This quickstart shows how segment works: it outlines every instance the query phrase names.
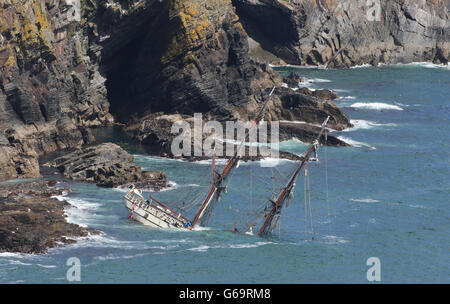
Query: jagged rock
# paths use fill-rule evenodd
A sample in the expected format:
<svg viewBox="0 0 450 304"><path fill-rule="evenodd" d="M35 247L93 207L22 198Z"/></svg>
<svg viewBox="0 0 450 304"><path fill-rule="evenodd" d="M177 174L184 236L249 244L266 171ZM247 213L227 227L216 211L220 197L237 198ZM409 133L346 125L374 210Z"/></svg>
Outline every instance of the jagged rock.
<svg viewBox="0 0 450 304"><path fill-rule="evenodd" d="M230 0L134 0L130 2L113 0L103 1L83 0L80 18L70 13L73 7L58 0L32 0L2 7L0 16L0 131L15 130L7 136L10 146L0 159L6 165L0 174L0 179L39 175L39 168L27 156L38 157L51 152L72 148L79 148L94 141L88 128L110 124L115 120L129 124L159 110L167 115L190 115L201 111L207 119L230 120L247 120L254 117L261 99L273 87L282 87L283 78L267 65L252 61L250 54L249 38ZM268 110L267 120L282 119L306 120L300 111L290 111L277 94ZM346 117L335 111L336 120L342 127L351 125L344 122ZM151 134L143 135L150 145L154 138ZM309 120L322 117L308 112ZM22 163L16 161L19 155L27 155ZM153 134L162 140L168 136ZM311 106L307 111L315 111Z"/></svg>
<svg viewBox="0 0 450 304"><path fill-rule="evenodd" d="M332 91L327 89L323 89L315 90L313 91L307 88L303 87L304 88L298 88L300 89L296 92L303 94L303 95L312 96L325 101L330 101L339 98L339 96L335 93Z"/></svg>
<svg viewBox="0 0 450 304"><path fill-rule="evenodd" d="M280 124L280 140L289 140L295 138L302 138L302 141L308 143L312 143L316 140L318 136L320 131L320 127L306 123L300 123L284 122ZM323 135L320 140L320 144L324 145L333 146L339 146L346 147L350 145L339 139L331 135L327 134L326 139Z"/></svg>
<svg viewBox="0 0 450 304"><path fill-rule="evenodd" d="M66 221L64 212L64 208L69 203L49 197L55 195L60 195L65 189L49 188L51 182L42 181L38 181L8 184L0 184L0 252L44 253L50 248L68 244L75 243L77 237L85 237L91 234L97 234L100 232L93 229L84 228Z"/></svg>
<svg viewBox="0 0 450 304"><path fill-rule="evenodd" d="M290 1L266 0L233 0L242 23L252 39L258 42L266 50L271 52L289 64L304 65L322 65L335 68L357 65L385 63L389 64L428 61L447 64L449 60L450 40L450 26L447 0L426 1L406 0L379 0L379 8L376 2L369 2L365 0L334 0L320 1L312 0Z"/></svg>
<svg viewBox="0 0 450 304"><path fill-rule="evenodd" d="M307 95L289 90L290 89L280 89L278 94L279 100L275 106L269 109L268 115L273 119L270 120L298 121L302 121L314 124L321 124L329 115L330 117L328 127L338 130L343 130L352 126L349 119L338 106L326 99L320 99L312 95Z"/></svg>
<svg viewBox="0 0 450 304"><path fill-rule="evenodd" d="M139 185L148 185L154 189L157 190L168 186L165 173L161 172L146 171L142 171L140 167L135 164L133 156L128 153L117 145L110 143L105 143L96 146L88 147L74 151L56 159L46 165L55 167L65 176L75 180L93 182L100 186L109 187L123 186L133 183L139 183Z"/></svg>
<svg viewBox="0 0 450 304"><path fill-rule="evenodd" d="M290 75L284 77L283 80L290 88L297 88L299 87L299 83L303 82L303 80L297 73L293 72L292 72L288 74Z"/></svg>
<svg viewBox="0 0 450 304"><path fill-rule="evenodd" d="M8 140L3 132L0 132L0 146L8 146L10 144Z"/></svg>
<svg viewBox="0 0 450 304"><path fill-rule="evenodd" d="M207 133L202 133L199 150L203 154L194 156L196 150L194 136L195 132L194 125L194 117L187 115L166 115L162 113L152 113L127 125L124 130L132 137L141 143L146 148L149 153L172 158L181 158L188 161L194 161L207 159L211 158L210 151L205 151L204 146L205 140L213 134ZM277 94L281 96L280 103L285 103L277 111L271 110L266 115L270 117L277 118L276 120L288 120L297 112L302 112L306 122L310 122L302 125L295 123L284 122L280 123L280 139L271 138L270 124L268 124L268 134L267 138L268 142L273 142L287 140L294 138L310 143L319 135L320 128L313 125L319 121L321 123L330 115L330 121L329 126L336 130L340 130L348 126L347 119L334 104L311 97L294 93L284 91ZM181 134L172 131L172 127L182 121L189 125L191 130L190 134L191 154L179 156L174 154L172 150L172 145L176 137ZM264 158L258 151L258 155L250 156L248 146L243 153L242 160L260 160ZM349 146L333 136L328 136L327 145L336 146ZM284 151L278 151L281 158L296 160L300 159L295 155ZM220 121L223 131L226 133L226 121ZM237 141L236 137L226 139ZM225 138L228 134L221 134ZM234 145L235 152L237 145ZM178 127L173 129L177 131Z"/></svg>
<svg viewBox="0 0 450 304"><path fill-rule="evenodd" d="M39 166L36 154L31 151L26 152L16 149L11 146L0 146L0 181L13 178L17 178L21 177L25 178L38 177L40 176Z"/></svg>
<svg viewBox="0 0 450 304"><path fill-rule="evenodd" d="M98 72L99 68L98 60L92 59L88 54L90 43L85 28L84 20L73 18L71 6L56 0L41 1L33 0L2 5L0 12L0 133L10 129L15 131L13 144L0 157L3 165L0 175L0 180L8 178L40 176L39 167L29 166L27 171L24 163L37 163L37 159L33 161L24 158L22 162L16 162L19 155L32 155L36 158L41 155L63 149L80 147L91 140L86 127L97 126L112 122L104 81ZM62 129L56 121L67 115L72 122ZM87 13L86 8L92 4L91 0L83 1L83 14ZM11 157L8 161L5 156Z"/></svg>

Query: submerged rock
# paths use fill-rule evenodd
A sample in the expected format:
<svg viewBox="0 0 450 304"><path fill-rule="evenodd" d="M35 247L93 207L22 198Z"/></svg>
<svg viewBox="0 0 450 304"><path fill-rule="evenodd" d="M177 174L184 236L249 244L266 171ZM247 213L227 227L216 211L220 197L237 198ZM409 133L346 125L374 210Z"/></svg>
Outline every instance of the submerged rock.
<svg viewBox="0 0 450 304"><path fill-rule="evenodd" d="M74 180L93 182L99 186L108 187L114 187L137 183L142 186L147 186L157 190L169 186L164 172L142 171L142 169L134 163L134 157L117 145L112 143L106 143L98 145L84 148L67 154L54 160L46 165L55 167L65 176Z"/></svg>
<svg viewBox="0 0 450 304"><path fill-rule="evenodd" d="M36 181L15 183L4 183L0 184L0 252L41 253L45 253L48 249L66 244L75 243L77 237L85 237L91 234L97 234L100 232L93 229L82 227L72 223L67 223L64 208L69 203L50 197L54 195L60 195L69 189L58 189L48 187L54 183L41 180Z"/></svg>

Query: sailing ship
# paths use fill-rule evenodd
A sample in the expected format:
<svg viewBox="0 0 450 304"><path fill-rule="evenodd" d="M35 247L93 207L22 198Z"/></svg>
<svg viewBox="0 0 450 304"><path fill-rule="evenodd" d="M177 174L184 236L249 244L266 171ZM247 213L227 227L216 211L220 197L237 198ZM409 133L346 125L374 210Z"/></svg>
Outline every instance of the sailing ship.
<svg viewBox="0 0 450 304"><path fill-rule="evenodd" d="M156 228L165 228L190 229L203 225L212 213L213 208L220 199L223 193L226 193L226 189L223 185L232 170L238 167L241 156L242 149L248 140L250 132L248 132L245 138L237 148L233 156L228 161L225 167L220 173L215 171L215 153L213 157L212 166L213 177L211 185L205 199L202 202L192 221L189 220L180 213L175 211L156 199L150 196L150 200L146 200L141 191L132 186L124 197L125 201L125 206L130 213L130 218L148 226ZM269 101L275 90L275 86L270 93L267 100L263 104L255 119L251 123L250 130L257 126L264 116L265 109Z"/></svg>
<svg viewBox="0 0 450 304"><path fill-rule="evenodd" d="M148 226L160 228L192 229L196 227L203 226L208 219L217 203L220 199L222 194L226 193L227 189L224 185L224 183L232 171L238 167L241 156L241 150L248 140L249 132L248 132L245 139L240 144L236 150L234 155L228 160L225 167L220 173L216 172L215 163L215 154L213 155L212 164L212 181L206 196L202 202L192 221L185 217L179 212L175 211L155 198L150 195L147 201L140 191L132 186L129 192L124 196L126 208L130 211L130 218ZM288 205L293 196L294 190L296 186L296 182L302 170L305 169L305 176L307 172L305 167L308 162L318 161L317 154L320 140L323 135L330 117L327 117L320 127L320 131L317 137L308 148L302 159L279 192L278 195L269 199L269 207L264 210L262 217L258 215L262 223L257 235L262 236L272 233L275 228L279 225L282 211L284 207ZM275 87L269 95L269 99L263 104L257 116L253 121L250 130L260 123L263 117L266 106L275 89ZM250 230L247 234L253 234L253 229L256 223L249 226ZM236 228L231 231L237 231ZM310 156L314 153L313 157Z"/></svg>

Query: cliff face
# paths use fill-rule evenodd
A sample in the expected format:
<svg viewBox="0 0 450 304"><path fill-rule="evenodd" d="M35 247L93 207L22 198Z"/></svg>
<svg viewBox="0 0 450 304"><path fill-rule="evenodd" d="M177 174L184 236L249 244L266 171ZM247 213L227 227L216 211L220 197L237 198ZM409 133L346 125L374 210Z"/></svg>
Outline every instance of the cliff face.
<svg viewBox="0 0 450 304"><path fill-rule="evenodd" d="M79 146L90 141L89 133L85 128L100 125L112 120L109 110L103 78L98 71L98 66L89 53L88 23L74 16L74 7L55 0L39 1L15 1L5 0L0 2L0 165L0 179L15 177L32 177L40 175L36 156L56 150ZM82 2L88 6L90 0Z"/></svg>
<svg viewBox="0 0 450 304"><path fill-rule="evenodd" d="M131 115L140 117L151 112L158 112L192 114L196 112L208 113L212 116L235 118L241 116L235 109L251 103L254 95L275 84L280 78L277 74L251 62L248 53L247 35L236 15L230 1L216 0L169 0L152 10L160 12L151 18L145 17L152 22L146 23L134 40L118 49L104 52L107 56L115 61L108 65L108 87L113 111L117 113L120 121L127 121ZM115 75L126 75L126 77L115 77ZM111 39L117 39L111 34ZM121 24L118 28L124 28Z"/></svg>
<svg viewBox="0 0 450 304"><path fill-rule="evenodd" d="M246 119L256 111L259 98L274 86L280 87L283 79L268 67L250 60L247 33L241 23L230 0L125 0L69 0L0 0L0 180L19 177L34 177L40 175L37 158L41 155L58 150L80 147L93 141L89 128L106 125L115 121L126 123L156 112L191 115L195 112L202 112L206 118L231 119ZM268 110L267 119L294 119L312 121L328 112L306 117L299 111L285 107L287 99L304 100L288 96L298 94L291 92L278 92ZM350 125L348 119L333 103L309 96L303 101L313 108L332 109L332 122L340 129Z"/></svg>
<svg viewBox="0 0 450 304"><path fill-rule="evenodd" d="M445 0L375 0L371 1L361 0L293 0L289 1L267 0L232 0L245 28L253 39L259 42L264 49L271 52L288 63L300 65L325 65L329 67L348 67L353 65L387 63L387 64L423 61L430 61L447 64L450 58L449 52L450 44L449 2Z"/></svg>

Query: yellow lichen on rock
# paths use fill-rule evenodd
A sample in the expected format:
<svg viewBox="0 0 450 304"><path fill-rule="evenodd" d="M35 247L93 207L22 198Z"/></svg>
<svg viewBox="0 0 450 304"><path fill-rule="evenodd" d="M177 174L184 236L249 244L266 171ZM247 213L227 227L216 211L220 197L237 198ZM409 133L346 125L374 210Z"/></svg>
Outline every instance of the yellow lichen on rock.
<svg viewBox="0 0 450 304"><path fill-rule="evenodd" d="M52 46L46 35L49 28L49 24L44 2L33 0L30 4L24 6L18 21L20 30L17 36L18 37L17 41L21 52L21 56L28 57L33 57L32 53L39 51L48 52L52 50Z"/></svg>
<svg viewBox="0 0 450 304"><path fill-rule="evenodd" d="M9 55L7 60L4 64L5 68L6 66L7 71L12 68L15 64L16 60L13 49L12 48L9 44L7 47Z"/></svg>
<svg viewBox="0 0 450 304"><path fill-rule="evenodd" d="M206 38L209 32L214 34L216 21L214 20L215 16L221 14L220 6L225 4L218 1L207 1L203 0L197 1L190 0L186 1L178 0L169 0L167 3L167 7L169 14L169 20L174 24L176 24L170 44L167 50L160 60L164 65L173 59L187 53L191 50L201 45ZM189 62L192 60L184 60L184 62ZM215 9L210 9L212 4Z"/></svg>

